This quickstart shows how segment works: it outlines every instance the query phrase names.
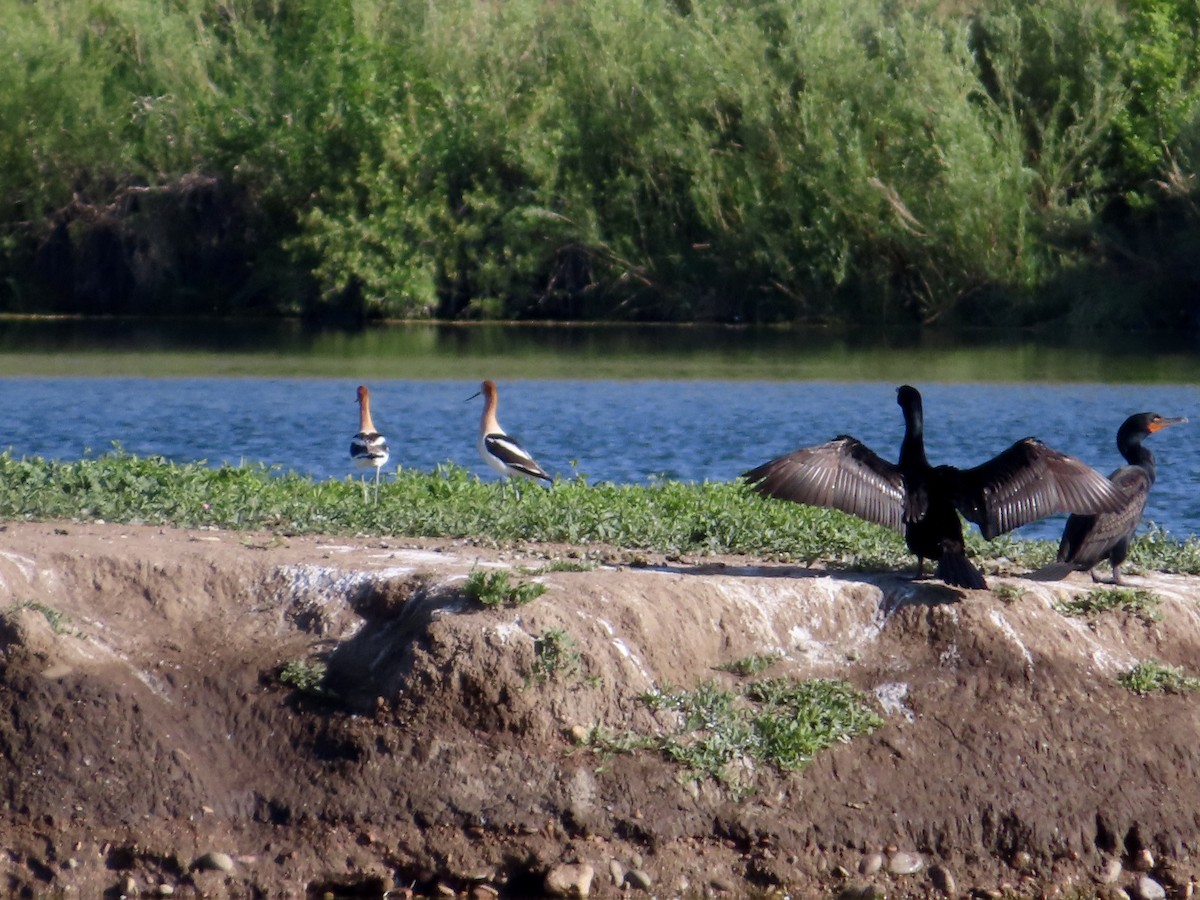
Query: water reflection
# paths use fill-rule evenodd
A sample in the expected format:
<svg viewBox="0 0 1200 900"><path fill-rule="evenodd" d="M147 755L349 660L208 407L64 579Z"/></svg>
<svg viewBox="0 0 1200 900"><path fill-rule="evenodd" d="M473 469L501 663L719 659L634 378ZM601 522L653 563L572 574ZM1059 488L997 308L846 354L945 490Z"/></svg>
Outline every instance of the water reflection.
<svg viewBox="0 0 1200 900"><path fill-rule="evenodd" d="M1192 334L1092 336L1074 334L982 331L953 333L897 330L881 333L706 326L409 324L379 326L357 331L315 328L300 322L259 321L61 320L0 320L0 375L39 374L120 375L201 375L310 376L369 378L698 378L778 380L867 380L927 382L1022 381L1129 383L1194 383L1200 380L1200 356Z"/></svg>

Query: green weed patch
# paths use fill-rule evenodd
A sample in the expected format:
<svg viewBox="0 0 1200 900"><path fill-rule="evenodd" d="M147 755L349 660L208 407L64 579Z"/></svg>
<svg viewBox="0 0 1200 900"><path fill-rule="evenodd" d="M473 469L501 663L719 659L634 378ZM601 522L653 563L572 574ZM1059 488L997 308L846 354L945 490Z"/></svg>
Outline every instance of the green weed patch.
<svg viewBox="0 0 1200 900"><path fill-rule="evenodd" d="M653 710L677 714L676 723L653 742L658 750L696 775L710 777L737 789L744 786L746 779L737 767L747 764L768 764L786 772L801 769L822 749L876 729L883 721L859 691L840 680L799 681L785 677L750 682L733 691L708 680L689 691L667 691L645 695L642 700Z"/></svg>
<svg viewBox="0 0 1200 900"><path fill-rule="evenodd" d="M1123 687L1138 694L1147 694L1159 692L1181 694L1194 692L1200 689L1200 678L1186 674L1182 668L1168 665L1157 661L1141 661L1132 668L1118 676L1118 681Z"/></svg>
<svg viewBox="0 0 1200 900"><path fill-rule="evenodd" d="M1112 610L1123 610L1147 622L1159 621L1162 615L1160 609L1162 598L1152 592L1140 589L1113 588L1093 590L1056 603L1055 608L1064 615L1079 617L1093 617Z"/></svg>

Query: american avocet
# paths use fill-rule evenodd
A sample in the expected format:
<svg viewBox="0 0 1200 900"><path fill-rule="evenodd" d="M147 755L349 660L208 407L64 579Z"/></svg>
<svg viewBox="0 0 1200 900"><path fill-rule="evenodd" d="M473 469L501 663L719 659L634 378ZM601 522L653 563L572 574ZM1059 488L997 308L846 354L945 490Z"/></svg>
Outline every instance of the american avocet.
<svg viewBox="0 0 1200 900"><path fill-rule="evenodd" d="M927 460L923 440L923 406L918 390L906 385L897 389L897 400L904 413L905 429L897 465L885 460L852 436L842 435L828 443L799 450L766 463L744 475L759 494L809 504L835 508L905 533L908 549L917 556L917 577L922 575L924 558L937 560L937 576L949 584L985 590L987 582L966 556L959 513L979 525L986 540L1045 516L1068 512L1092 514L1118 512L1127 501L1108 479L1080 461L1050 448L1034 438L1023 438L992 459L976 467L962 470L949 466L932 467Z"/></svg>
<svg viewBox="0 0 1200 900"><path fill-rule="evenodd" d="M502 476L541 479L552 483L551 478L519 443L505 432L497 420L498 393L495 384L490 380L484 380L480 390L467 400L483 395L486 403L481 417L477 447L482 458L491 468Z"/></svg>
<svg viewBox="0 0 1200 900"><path fill-rule="evenodd" d="M1122 584L1119 568L1127 556L1133 539L1140 524L1149 492L1156 479L1156 463L1153 453L1141 443L1151 434L1170 426L1187 422L1186 417L1168 418L1152 411L1129 416L1117 432L1117 448L1128 464L1117 469L1109 476L1125 497L1123 507L1118 511L1093 515L1071 515L1066 522L1055 562L1031 574L1035 580L1059 580L1071 571L1089 571L1094 581L1099 581L1094 569L1104 559L1110 562L1112 573L1111 584Z"/></svg>
<svg viewBox="0 0 1200 900"><path fill-rule="evenodd" d="M375 468L375 500L378 501L379 471L389 460L389 449L385 438L377 432L373 423L370 410L370 395L367 386L359 386L357 390L357 401L360 407L360 431L351 439L350 456L356 466L361 469ZM363 484L364 500L366 499L365 479Z"/></svg>

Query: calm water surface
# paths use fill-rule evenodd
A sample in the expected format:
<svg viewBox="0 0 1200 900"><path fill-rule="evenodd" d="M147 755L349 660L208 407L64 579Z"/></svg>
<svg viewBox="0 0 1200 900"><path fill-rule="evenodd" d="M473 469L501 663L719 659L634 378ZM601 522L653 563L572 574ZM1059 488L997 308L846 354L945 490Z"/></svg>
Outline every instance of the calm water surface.
<svg viewBox="0 0 1200 900"><path fill-rule="evenodd" d="M499 421L525 444L550 473L568 477L582 473L591 481L646 484L657 478L724 481L773 456L844 433L854 434L888 459L896 459L903 426L894 390L898 381L800 380L514 379L500 380ZM1 444L16 454L69 460L110 450L114 442L137 455L158 454L180 462L206 460L209 464L259 462L321 478L348 476L348 441L358 427L355 390L360 378L200 377L38 377L0 377L0 419L5 429ZM1179 537L1200 533L1200 391L1192 384L929 383L913 378L925 397L928 453L934 464L977 465L1024 435L1035 435L1058 449L1079 456L1106 474L1122 462L1115 448L1115 430L1128 414L1145 410L1189 417L1193 422L1148 439L1159 460L1159 481L1150 499L1147 516ZM493 478L474 451L482 399L466 400L478 387L477 375L446 379L370 379L375 425L389 438L394 465L428 470L447 460L467 466L484 478ZM1062 519L1027 526L1023 537L1058 537Z"/></svg>

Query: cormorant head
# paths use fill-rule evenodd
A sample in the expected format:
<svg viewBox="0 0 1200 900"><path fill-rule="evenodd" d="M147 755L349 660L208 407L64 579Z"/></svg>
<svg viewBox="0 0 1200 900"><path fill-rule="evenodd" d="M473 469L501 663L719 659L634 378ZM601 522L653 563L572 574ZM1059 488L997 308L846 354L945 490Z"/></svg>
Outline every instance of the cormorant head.
<svg viewBox="0 0 1200 900"><path fill-rule="evenodd" d="M1118 430L1117 439L1117 448L1139 443L1147 436L1170 426L1188 422L1187 417L1165 417L1155 412L1144 412L1129 416Z"/></svg>
<svg viewBox="0 0 1200 900"><path fill-rule="evenodd" d="M907 412L911 410L921 411L922 405L921 395L917 389L908 385L903 385L897 388L897 402L900 407Z"/></svg>

